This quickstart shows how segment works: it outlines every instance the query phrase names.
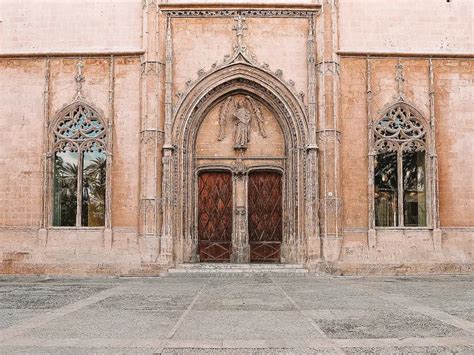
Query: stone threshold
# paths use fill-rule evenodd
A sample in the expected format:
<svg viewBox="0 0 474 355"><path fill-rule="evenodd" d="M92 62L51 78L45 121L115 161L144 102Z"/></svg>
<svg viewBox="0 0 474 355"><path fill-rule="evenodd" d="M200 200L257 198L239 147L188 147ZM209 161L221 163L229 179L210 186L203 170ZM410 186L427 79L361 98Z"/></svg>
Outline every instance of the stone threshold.
<svg viewBox="0 0 474 355"><path fill-rule="evenodd" d="M167 274L177 276L187 276L192 275L209 276L232 275L245 275L268 274L277 276L305 276L308 274L308 270L303 267L303 265L295 264L265 264L251 263L247 264L227 263L184 263L168 270Z"/></svg>

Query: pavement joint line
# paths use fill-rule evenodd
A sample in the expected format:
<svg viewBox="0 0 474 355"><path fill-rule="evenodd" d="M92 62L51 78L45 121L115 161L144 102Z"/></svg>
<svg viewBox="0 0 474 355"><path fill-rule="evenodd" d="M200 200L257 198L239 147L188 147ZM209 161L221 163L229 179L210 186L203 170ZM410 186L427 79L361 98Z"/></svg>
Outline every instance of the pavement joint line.
<svg viewBox="0 0 474 355"><path fill-rule="evenodd" d="M462 318L450 314L441 310L419 303L410 297L402 294L388 294L371 286L365 285L356 285L360 289L364 289L369 290L374 295L384 300L403 306L409 310L428 316L444 323L466 331L473 335L474 335L474 323Z"/></svg>
<svg viewBox="0 0 474 355"><path fill-rule="evenodd" d="M250 349L254 348L265 349L280 348L285 349L296 348L293 346L283 346L280 344L275 344L272 339L250 339L246 340L226 339L215 340L195 339L166 339L161 338L133 339L95 338L84 339L78 338L45 339L37 338L17 338L8 341L0 346L0 350L5 346L22 346L51 348L64 346L77 348L90 349L102 347L154 348L153 349L161 348L161 351L172 348L183 349L189 348L202 349ZM308 338L304 339L305 347L298 346L297 348L303 349L314 348L327 348L334 349L335 344L342 350L352 348L376 348L383 349L397 347L470 346L474 346L474 337L468 336L463 337L390 338Z"/></svg>
<svg viewBox="0 0 474 355"><path fill-rule="evenodd" d="M315 323L313 319L308 316L303 311L298 305L288 294L274 279L270 277L270 279L277 287L280 291L298 311L311 325L322 337L327 338L327 336L321 328Z"/></svg>
<svg viewBox="0 0 474 355"><path fill-rule="evenodd" d="M198 299L204 291L205 288L209 285L210 279L208 278L207 280L202 286L192 301L180 317L176 323L167 335L165 339L162 343L158 352L158 353L162 353L162 352L167 345L169 340L173 338L178 329L181 325L184 320L189 313L191 311Z"/></svg>
<svg viewBox="0 0 474 355"><path fill-rule="evenodd" d="M17 337L25 332L44 325L49 322L55 320L73 312L77 311L93 304L101 301L109 297L120 293L127 286L123 285L119 285L97 293L91 296L78 301L31 318L26 319L0 331L0 343L1 343L10 338Z"/></svg>
<svg viewBox="0 0 474 355"><path fill-rule="evenodd" d="M318 333L320 335L325 339L324 343L331 343L330 346L335 352L341 354L345 354L345 352L330 340L328 339L326 334L311 317L308 316L294 300L271 276L270 279L277 287L289 301L298 311L301 315Z"/></svg>

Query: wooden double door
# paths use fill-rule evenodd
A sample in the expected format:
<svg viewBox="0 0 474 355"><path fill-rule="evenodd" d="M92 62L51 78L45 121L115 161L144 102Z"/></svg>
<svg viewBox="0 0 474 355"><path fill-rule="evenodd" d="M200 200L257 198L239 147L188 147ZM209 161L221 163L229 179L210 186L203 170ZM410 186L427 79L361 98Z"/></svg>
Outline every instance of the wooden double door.
<svg viewBox="0 0 474 355"><path fill-rule="evenodd" d="M246 206L238 206L233 202L236 198L235 193L240 190L233 187L235 180L230 172L224 171L207 171L199 173L198 182L198 219L199 259L203 262L227 262L231 260L232 254L246 249L250 255L245 259L255 262L279 262L282 237L282 178L280 172L263 170L257 170L249 172L245 193ZM245 225L235 222L233 217L239 215L240 221L244 221ZM243 244L240 249L238 243Z"/></svg>

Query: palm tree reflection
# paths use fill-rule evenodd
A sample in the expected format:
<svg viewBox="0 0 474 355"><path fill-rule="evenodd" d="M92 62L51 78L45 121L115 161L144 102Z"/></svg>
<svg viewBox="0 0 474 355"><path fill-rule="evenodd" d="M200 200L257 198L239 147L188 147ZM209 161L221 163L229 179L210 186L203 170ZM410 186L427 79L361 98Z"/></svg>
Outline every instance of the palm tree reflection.
<svg viewBox="0 0 474 355"><path fill-rule="evenodd" d="M106 175L106 158L104 153L91 152L93 153L84 153L84 163L82 179L82 209L81 213L82 217L81 226L104 226L105 217L105 197ZM55 158L54 183L54 210L53 225L58 226L76 226L77 202L77 188L78 174L77 153L66 152L64 153L57 153Z"/></svg>

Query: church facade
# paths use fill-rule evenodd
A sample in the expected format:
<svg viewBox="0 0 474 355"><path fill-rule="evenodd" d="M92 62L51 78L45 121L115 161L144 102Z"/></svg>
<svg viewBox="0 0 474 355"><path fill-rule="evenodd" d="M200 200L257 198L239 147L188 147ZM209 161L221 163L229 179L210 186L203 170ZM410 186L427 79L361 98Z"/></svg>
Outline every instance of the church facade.
<svg viewBox="0 0 474 355"><path fill-rule="evenodd" d="M125 275L155 275L181 263L229 262L236 263L300 263L310 270L344 274L411 274L433 272L472 272L474 257L474 43L471 20L473 5L468 1L413 2L329 0L267 3L168 2L152 0L86 1L74 5L54 0L39 8L30 3L5 2L0 25L3 41L0 56L1 93L0 148L0 273L18 274Z"/></svg>

